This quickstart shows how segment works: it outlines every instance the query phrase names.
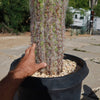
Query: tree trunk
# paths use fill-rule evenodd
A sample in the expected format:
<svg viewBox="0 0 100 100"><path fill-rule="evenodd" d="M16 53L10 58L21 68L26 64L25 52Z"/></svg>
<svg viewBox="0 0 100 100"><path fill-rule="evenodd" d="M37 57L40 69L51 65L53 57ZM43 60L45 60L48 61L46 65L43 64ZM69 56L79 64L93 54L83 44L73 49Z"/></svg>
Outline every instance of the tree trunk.
<svg viewBox="0 0 100 100"><path fill-rule="evenodd" d="M38 63L42 62L46 62L48 64L47 68L40 70L41 72L52 75L59 74L62 70L63 63L62 61L64 52L63 47L63 43L65 28L65 16L66 12L67 0L30 0L30 5L31 23L31 28L30 26L31 32L31 39L32 43L36 43L36 62Z"/></svg>

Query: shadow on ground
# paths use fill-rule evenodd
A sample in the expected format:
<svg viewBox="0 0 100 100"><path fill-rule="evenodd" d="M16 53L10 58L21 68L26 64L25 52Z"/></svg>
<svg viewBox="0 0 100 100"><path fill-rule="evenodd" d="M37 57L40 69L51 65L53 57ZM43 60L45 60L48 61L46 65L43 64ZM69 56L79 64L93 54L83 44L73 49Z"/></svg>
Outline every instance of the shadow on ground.
<svg viewBox="0 0 100 100"><path fill-rule="evenodd" d="M85 85L83 87L84 91L83 95L82 93L83 97L81 100L100 100L97 96L96 93L98 91L93 91L89 86Z"/></svg>

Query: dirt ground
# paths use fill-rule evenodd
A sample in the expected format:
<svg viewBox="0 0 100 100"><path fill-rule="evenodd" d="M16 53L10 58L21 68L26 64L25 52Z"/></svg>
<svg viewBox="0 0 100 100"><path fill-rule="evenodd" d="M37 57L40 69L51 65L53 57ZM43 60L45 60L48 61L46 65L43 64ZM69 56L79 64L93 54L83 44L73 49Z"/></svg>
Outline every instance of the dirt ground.
<svg viewBox="0 0 100 100"><path fill-rule="evenodd" d="M30 32L26 32L26 33L19 35L14 35L6 33L4 34L0 34L0 49L9 48L10 48L23 45L27 45L31 44L31 39L30 35L31 33ZM75 35L71 36L70 33L70 32L66 32L65 34L65 38L76 38L78 36ZM88 37L91 35L85 34L83 35L78 35L79 38L80 37Z"/></svg>
<svg viewBox="0 0 100 100"><path fill-rule="evenodd" d="M31 44L31 40L30 35L29 33L22 35L17 35L19 36L9 34L5 33L7 34L0 34L0 49L9 48L10 48L23 45L27 45Z"/></svg>

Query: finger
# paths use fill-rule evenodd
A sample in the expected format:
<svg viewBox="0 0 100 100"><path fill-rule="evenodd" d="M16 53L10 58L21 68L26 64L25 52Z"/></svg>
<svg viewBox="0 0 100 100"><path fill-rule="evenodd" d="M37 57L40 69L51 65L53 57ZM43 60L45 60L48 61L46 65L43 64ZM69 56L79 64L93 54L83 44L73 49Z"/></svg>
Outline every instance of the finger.
<svg viewBox="0 0 100 100"><path fill-rule="evenodd" d="M43 62L44 63L37 64L36 66L36 70L38 70L42 68L44 68L48 65L47 64Z"/></svg>
<svg viewBox="0 0 100 100"><path fill-rule="evenodd" d="M27 48L29 49L26 49L25 53L26 55L29 54L31 47Z"/></svg>
<svg viewBox="0 0 100 100"><path fill-rule="evenodd" d="M31 48L30 53L34 58L35 60L35 50L36 44L33 44Z"/></svg>
<svg viewBox="0 0 100 100"><path fill-rule="evenodd" d="M35 51L36 45L37 44L33 43L31 49L32 52Z"/></svg>

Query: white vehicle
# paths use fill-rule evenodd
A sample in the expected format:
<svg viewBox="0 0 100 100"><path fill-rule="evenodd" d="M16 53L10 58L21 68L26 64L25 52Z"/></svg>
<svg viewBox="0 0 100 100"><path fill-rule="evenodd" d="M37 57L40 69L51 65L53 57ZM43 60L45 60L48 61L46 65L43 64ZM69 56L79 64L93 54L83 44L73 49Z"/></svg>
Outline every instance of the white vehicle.
<svg viewBox="0 0 100 100"><path fill-rule="evenodd" d="M95 17L94 20L93 27L94 31L93 34L99 34L100 36L100 17Z"/></svg>
<svg viewBox="0 0 100 100"><path fill-rule="evenodd" d="M74 29L80 29L80 31L83 27L84 28L84 32L88 31L89 30L90 18L90 12L91 14L90 10L87 11L81 8L79 9L74 9L73 7L69 7L70 10L73 14L73 24L71 24L71 27Z"/></svg>

